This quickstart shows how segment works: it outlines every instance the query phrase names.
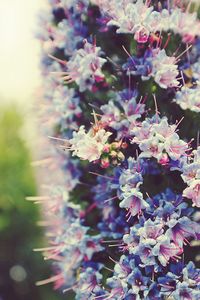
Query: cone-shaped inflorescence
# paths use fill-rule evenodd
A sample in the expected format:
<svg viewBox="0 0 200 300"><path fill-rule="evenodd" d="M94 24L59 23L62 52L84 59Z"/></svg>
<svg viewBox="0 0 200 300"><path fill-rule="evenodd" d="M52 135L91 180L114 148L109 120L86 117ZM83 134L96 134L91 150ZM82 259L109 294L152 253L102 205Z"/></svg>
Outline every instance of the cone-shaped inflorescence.
<svg viewBox="0 0 200 300"><path fill-rule="evenodd" d="M49 245L43 249L45 258L53 260L54 272L51 278L40 281L38 285L50 282L67 294L69 290L74 290L76 300L97 299L125 300L145 299L149 300L164 299L200 299L200 271L195 264L195 255L194 240L198 240L200 229L197 210L200 205L200 149L199 145L200 113L200 22L198 18L198 1L100 0L49 0L48 9L40 13L38 34L42 47L42 55L41 66L44 79L43 84L41 105L39 109L41 126L50 142L44 147L42 160L36 164L45 165L46 171L41 196L31 199L43 203L45 218L42 224L46 226Z"/></svg>

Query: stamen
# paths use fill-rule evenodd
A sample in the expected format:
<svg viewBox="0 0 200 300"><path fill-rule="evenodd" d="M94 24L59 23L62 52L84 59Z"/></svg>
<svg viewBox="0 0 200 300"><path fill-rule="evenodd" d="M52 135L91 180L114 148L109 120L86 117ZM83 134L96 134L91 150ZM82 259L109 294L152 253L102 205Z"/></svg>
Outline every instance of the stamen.
<svg viewBox="0 0 200 300"><path fill-rule="evenodd" d="M116 264L118 264L118 262L114 260L110 255L109 258L109 259Z"/></svg>
<svg viewBox="0 0 200 300"><path fill-rule="evenodd" d="M108 245L108 247L118 247L126 245L124 244L120 243L122 244L116 244Z"/></svg>
<svg viewBox="0 0 200 300"><path fill-rule="evenodd" d="M31 162L31 166L35 167L48 164L51 162L52 162L52 158L47 158L45 159L39 160Z"/></svg>
<svg viewBox="0 0 200 300"><path fill-rule="evenodd" d="M123 45L122 46L122 47L126 54L128 55L132 62L135 68L137 69L136 65L131 55Z"/></svg>
<svg viewBox="0 0 200 300"><path fill-rule="evenodd" d="M104 240L100 242L105 243L119 242L122 242L122 240L108 240L104 241Z"/></svg>
<svg viewBox="0 0 200 300"><path fill-rule="evenodd" d="M88 172L91 174L101 177L112 180L116 180L115 179L114 177L111 177L99 174L95 172Z"/></svg>
<svg viewBox="0 0 200 300"><path fill-rule="evenodd" d="M187 50L184 50L178 57L177 56L175 61L177 62L181 56L182 57L190 48L191 50L192 45L190 45L190 46L185 49Z"/></svg>
<svg viewBox="0 0 200 300"><path fill-rule="evenodd" d="M190 0L187 6L186 11L188 14L189 12L191 7L192 1L193 0Z"/></svg>
<svg viewBox="0 0 200 300"><path fill-rule="evenodd" d="M47 279L36 282L36 286L39 286L54 282L63 278L63 274L61 273L59 274L54 276Z"/></svg>
<svg viewBox="0 0 200 300"><path fill-rule="evenodd" d="M158 120L160 112L158 110L157 100L155 94L153 94L153 96L155 107L156 116L157 122L158 124Z"/></svg>
<svg viewBox="0 0 200 300"><path fill-rule="evenodd" d="M105 297L105 295L101 295L99 296L95 296L94 299L101 299L99 298ZM105 299L106 298L104 298L104 299Z"/></svg>
<svg viewBox="0 0 200 300"><path fill-rule="evenodd" d="M51 139L64 142L68 142L68 140L60 138L49 136L47 137L50 139Z"/></svg>
<svg viewBox="0 0 200 300"><path fill-rule="evenodd" d="M168 45L171 38L171 32L170 34L169 32L168 37L163 47L164 50Z"/></svg>
<svg viewBox="0 0 200 300"><path fill-rule="evenodd" d="M98 120L97 116L94 110L93 108L93 112L90 114L93 115L94 119L94 121L95 123L94 122L95 126L98 126L99 121Z"/></svg>
<svg viewBox="0 0 200 300"><path fill-rule="evenodd" d="M24 198L28 201L35 201L40 202L50 200L51 198L47 196L29 196Z"/></svg>
<svg viewBox="0 0 200 300"><path fill-rule="evenodd" d="M102 267L109 271L113 273L114 273L114 270L111 269L105 266Z"/></svg>
<svg viewBox="0 0 200 300"><path fill-rule="evenodd" d="M77 283L71 287L68 288L63 290L62 292L65 293L77 287L78 285L78 283Z"/></svg>
<svg viewBox="0 0 200 300"><path fill-rule="evenodd" d="M115 197L112 197L104 201L104 203L106 203L118 198L118 196L113 196Z"/></svg>
<svg viewBox="0 0 200 300"><path fill-rule="evenodd" d="M111 58L107 56L106 58L119 70L121 70L121 66L114 62Z"/></svg>
<svg viewBox="0 0 200 300"><path fill-rule="evenodd" d="M33 249L34 252L42 252L45 251L43 252L48 251L55 250L59 247L55 246L50 246L52 247L37 248Z"/></svg>
<svg viewBox="0 0 200 300"><path fill-rule="evenodd" d="M49 57L61 64L65 66L67 65L67 62L60 59L50 54L48 54Z"/></svg>
<svg viewBox="0 0 200 300"><path fill-rule="evenodd" d="M184 115L176 125L176 128L175 131L177 128L181 123L184 119Z"/></svg>

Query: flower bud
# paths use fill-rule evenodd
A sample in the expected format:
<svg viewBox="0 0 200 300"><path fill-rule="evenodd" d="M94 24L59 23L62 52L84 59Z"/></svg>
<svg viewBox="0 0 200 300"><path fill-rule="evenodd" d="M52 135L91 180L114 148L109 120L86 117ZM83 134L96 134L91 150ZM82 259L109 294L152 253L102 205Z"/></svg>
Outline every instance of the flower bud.
<svg viewBox="0 0 200 300"><path fill-rule="evenodd" d="M101 159L101 167L104 168L108 168L110 166L110 162L108 158L105 158Z"/></svg>

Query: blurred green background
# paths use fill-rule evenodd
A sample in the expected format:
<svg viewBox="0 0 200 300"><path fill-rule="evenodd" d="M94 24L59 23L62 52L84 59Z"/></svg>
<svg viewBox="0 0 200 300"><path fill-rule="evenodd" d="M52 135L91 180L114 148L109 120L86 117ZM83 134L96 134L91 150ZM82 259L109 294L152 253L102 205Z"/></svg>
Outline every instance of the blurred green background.
<svg viewBox="0 0 200 300"><path fill-rule="evenodd" d="M16 107L12 106L8 107L1 107L0 118L0 300L59 300L67 298L52 289L52 285L48 285L40 287L36 287L35 282L42 279L48 278L51 274L50 266L43 259L41 253L34 253L33 249L44 245L44 241L42 229L37 226L36 222L41 219L39 215L39 207L25 200L26 196L37 194L34 172L30 164L31 160L29 151L27 146L21 135L21 131L23 127L23 119Z"/></svg>

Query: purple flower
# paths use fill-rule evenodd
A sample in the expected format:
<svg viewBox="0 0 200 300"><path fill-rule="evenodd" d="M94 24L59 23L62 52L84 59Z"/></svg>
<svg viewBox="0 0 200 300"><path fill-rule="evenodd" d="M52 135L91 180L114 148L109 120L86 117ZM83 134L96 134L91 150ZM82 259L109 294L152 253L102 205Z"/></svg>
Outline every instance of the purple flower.
<svg viewBox="0 0 200 300"><path fill-rule="evenodd" d="M143 275L140 270L136 267L128 276L127 280L135 294L137 294L141 291L143 291L147 289L147 284L149 280L149 278L144 276Z"/></svg>
<svg viewBox="0 0 200 300"><path fill-rule="evenodd" d="M183 247L183 244L188 244L188 238L192 238L190 237L196 238L196 233L198 233L200 228L198 228L198 225L194 222L193 222L187 217L183 217L177 220L172 220L168 222L168 226L170 226L170 229L168 229L167 233L169 236L178 247Z"/></svg>
<svg viewBox="0 0 200 300"><path fill-rule="evenodd" d="M122 196L123 200L120 203L120 207L122 208L126 208L128 212L127 215L128 219L132 218L130 217L141 213L142 209L144 209L149 206L148 205L144 199L142 193L140 192L135 188L134 190L134 188L127 192L124 188Z"/></svg>
<svg viewBox="0 0 200 300"><path fill-rule="evenodd" d="M174 258L178 258L178 254L182 254L183 250L175 245L174 243L170 243L166 237L165 236L161 236L160 239L159 243L156 244L152 251L153 255L158 257L158 259L163 266L167 266L168 263L170 259Z"/></svg>

